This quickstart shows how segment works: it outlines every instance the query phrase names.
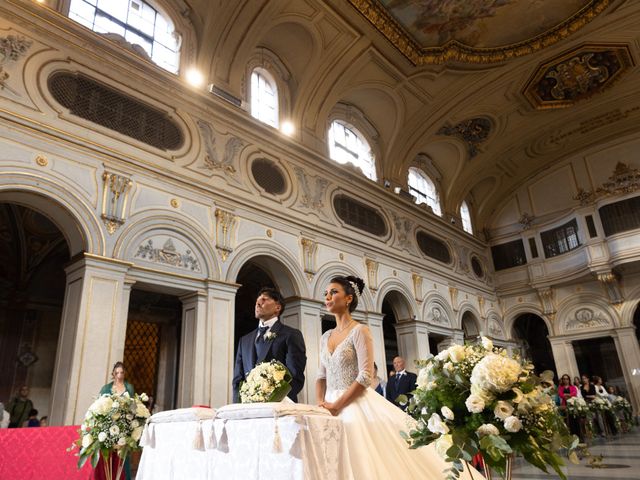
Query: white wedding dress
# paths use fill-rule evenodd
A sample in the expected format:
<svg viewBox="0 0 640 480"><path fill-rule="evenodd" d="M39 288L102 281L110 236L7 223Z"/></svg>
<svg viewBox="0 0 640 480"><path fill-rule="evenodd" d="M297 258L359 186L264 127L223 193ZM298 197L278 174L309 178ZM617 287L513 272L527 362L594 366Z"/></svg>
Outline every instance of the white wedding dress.
<svg viewBox="0 0 640 480"><path fill-rule="evenodd" d="M355 480L387 480L392 478L409 479L442 480L446 475L442 472L451 466L435 452L432 445L412 450L401 436L400 431L408 432L414 420L393 404L369 387L373 370L373 345L369 329L362 324L353 328L332 354L328 348L328 339L332 330L325 332L321 341L321 364L318 377L326 379L327 389L324 400L332 402L338 399L354 380L367 388L363 393L339 413L345 428L349 459ZM473 468L472 473L466 468L460 479L479 480L485 478Z"/></svg>

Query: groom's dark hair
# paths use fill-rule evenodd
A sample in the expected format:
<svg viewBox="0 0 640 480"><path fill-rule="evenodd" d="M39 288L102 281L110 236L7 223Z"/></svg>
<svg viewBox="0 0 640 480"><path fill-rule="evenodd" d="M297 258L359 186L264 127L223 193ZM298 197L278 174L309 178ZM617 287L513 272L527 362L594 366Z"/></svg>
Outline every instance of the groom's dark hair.
<svg viewBox="0 0 640 480"><path fill-rule="evenodd" d="M279 291L274 288L268 287L263 287L258 293L258 297L263 294L270 298L280 305L281 309L278 315L281 316L285 309L285 299Z"/></svg>

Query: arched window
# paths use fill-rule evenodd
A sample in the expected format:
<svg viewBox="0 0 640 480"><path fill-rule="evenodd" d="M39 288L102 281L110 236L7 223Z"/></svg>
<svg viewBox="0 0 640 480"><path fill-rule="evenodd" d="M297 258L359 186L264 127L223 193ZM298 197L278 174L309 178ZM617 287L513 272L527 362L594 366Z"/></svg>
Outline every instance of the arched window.
<svg viewBox="0 0 640 480"><path fill-rule="evenodd" d="M257 119L275 128L278 128L278 94L277 87L275 82L269 73L262 69L254 69L251 75L251 115Z"/></svg>
<svg viewBox="0 0 640 480"><path fill-rule="evenodd" d="M438 216L442 216L439 198L435 184L423 171L414 167L410 167L408 174L408 184L410 193L416 198L416 204L426 203Z"/></svg>
<svg viewBox="0 0 640 480"><path fill-rule="evenodd" d="M460 215L461 217L463 230L470 234L473 234L470 211L467 202L463 201L460 208Z"/></svg>
<svg viewBox="0 0 640 480"><path fill-rule="evenodd" d="M143 0L71 0L68 17L98 33L115 33L123 37L132 44L141 46L155 64L173 73L177 73L179 68L180 50L180 40L175 32L173 22Z"/></svg>
<svg viewBox="0 0 640 480"><path fill-rule="evenodd" d="M330 158L341 164L350 163L360 168L366 177L374 181L377 179L374 158L369 145L362 135L353 127L337 120L332 122L329 132L329 150Z"/></svg>

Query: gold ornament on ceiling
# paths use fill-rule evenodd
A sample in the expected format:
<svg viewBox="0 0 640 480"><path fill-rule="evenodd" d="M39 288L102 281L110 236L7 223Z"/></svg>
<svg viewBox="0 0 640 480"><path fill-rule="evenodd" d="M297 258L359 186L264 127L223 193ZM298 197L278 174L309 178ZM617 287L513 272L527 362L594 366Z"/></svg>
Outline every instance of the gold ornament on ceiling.
<svg viewBox="0 0 640 480"><path fill-rule="evenodd" d="M579 201L581 206L589 205L599 198L608 196L629 194L640 190L640 170L632 167L622 162L618 162L612 174L607 181L593 191L579 188L577 194L572 198Z"/></svg>
<svg viewBox="0 0 640 480"><path fill-rule="evenodd" d="M479 64L500 62L533 53L558 42L581 28L605 10L612 0L576 0L524 2L513 0L486 0L482 1L452 0L445 2L441 0L348 0L356 9L403 54L415 65L440 64L447 62L458 62Z"/></svg>
<svg viewBox="0 0 640 480"><path fill-rule="evenodd" d="M540 65L523 90L524 95L534 108L543 109L562 108L570 106L581 100L589 98L608 88L616 81L634 64L628 45L624 44L586 44L562 54Z"/></svg>

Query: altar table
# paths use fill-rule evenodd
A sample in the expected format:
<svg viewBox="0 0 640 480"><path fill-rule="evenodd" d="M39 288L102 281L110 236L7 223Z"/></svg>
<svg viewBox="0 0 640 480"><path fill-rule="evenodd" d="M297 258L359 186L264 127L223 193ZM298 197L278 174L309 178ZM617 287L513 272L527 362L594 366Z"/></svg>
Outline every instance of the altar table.
<svg viewBox="0 0 640 480"><path fill-rule="evenodd" d="M294 415L274 418L226 419L150 424L136 478L138 480L176 480L180 479L201 480L352 480L343 426L340 420L330 416L308 415Z"/></svg>

